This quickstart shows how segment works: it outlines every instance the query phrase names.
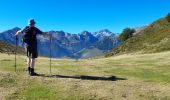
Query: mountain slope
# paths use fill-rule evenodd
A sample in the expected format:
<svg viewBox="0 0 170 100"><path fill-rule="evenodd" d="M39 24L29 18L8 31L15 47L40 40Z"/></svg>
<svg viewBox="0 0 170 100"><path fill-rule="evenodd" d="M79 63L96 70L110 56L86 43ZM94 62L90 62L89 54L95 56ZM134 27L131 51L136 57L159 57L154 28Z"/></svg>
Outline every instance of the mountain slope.
<svg viewBox="0 0 170 100"><path fill-rule="evenodd" d="M4 53L13 54L16 52L16 46L10 44L1 40L0 41L0 53ZM24 54L24 52L25 52L23 48L19 47L17 47L17 54Z"/></svg>
<svg viewBox="0 0 170 100"><path fill-rule="evenodd" d="M104 37L87 48L86 48L75 54L74 53L76 59L77 58L89 58L99 56L105 53L110 51L112 49L118 46L121 42L118 38L117 36L106 36Z"/></svg>
<svg viewBox="0 0 170 100"><path fill-rule="evenodd" d="M76 58L89 58L99 56L105 53L118 46L121 42L116 34L111 32L110 31L105 29L106 30L102 30L98 32L96 32L95 31L94 36L99 39L97 40L99 41L95 42L88 47L83 49L82 50L78 52L73 55L75 59Z"/></svg>
<svg viewBox="0 0 170 100"><path fill-rule="evenodd" d="M106 56L112 56L117 54L130 53L136 53L134 52L143 53L152 53L157 52L166 51L170 50L170 44L169 46L170 40L170 24L167 20L166 18L162 18L154 22L147 27L143 30L141 31L133 37L129 39L116 48L111 51L111 52L106 54Z"/></svg>

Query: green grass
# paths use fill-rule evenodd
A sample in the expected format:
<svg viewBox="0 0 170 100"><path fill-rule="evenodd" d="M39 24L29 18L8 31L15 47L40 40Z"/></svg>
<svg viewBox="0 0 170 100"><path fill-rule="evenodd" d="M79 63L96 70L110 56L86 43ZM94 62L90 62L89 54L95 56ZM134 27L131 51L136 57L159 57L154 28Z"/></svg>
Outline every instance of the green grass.
<svg viewBox="0 0 170 100"><path fill-rule="evenodd" d="M46 99L56 98L55 92L51 91L51 89L47 87L37 86L38 87L33 87L27 88L29 89L25 91L24 94L26 97L26 99L30 99L30 100L35 98ZM30 97L31 96L33 97Z"/></svg>
<svg viewBox="0 0 170 100"><path fill-rule="evenodd" d="M0 84L0 86L5 88L12 87L16 85L18 80L17 77L10 74L6 74L5 76L1 77Z"/></svg>
<svg viewBox="0 0 170 100"><path fill-rule="evenodd" d="M146 81L155 82L170 83L170 74L167 72L162 72L156 71L149 69L139 69L131 70L120 68L116 68L118 69L112 69L108 71L105 72L113 73L125 76L138 78ZM169 74L164 74L167 73ZM168 68L167 70L169 70Z"/></svg>
<svg viewBox="0 0 170 100"><path fill-rule="evenodd" d="M14 72L14 55L9 56L5 54L0 54L0 92L0 98L10 100L47 100L45 99L54 100L120 100L124 99L133 100L168 100L170 97L170 72L169 74L170 66L170 52L165 52L161 53L150 54L130 55L124 55L113 57L107 58L89 59L77 60L79 61L68 59L52 59L52 76L49 72L49 58L38 58L36 65L36 72L42 74L42 76L36 77L29 77L25 71L26 67L25 66L26 60L24 56L17 56L17 72ZM102 80L101 78L105 78L115 76L115 80ZM81 77L85 76L86 78Z"/></svg>
<svg viewBox="0 0 170 100"><path fill-rule="evenodd" d="M23 93L18 93L21 95L16 94L19 96L16 96L16 99L20 98L21 99L31 100L36 98L39 99L44 100L48 99L49 100L53 100L57 98L58 98L57 95L57 93L51 88L47 86L39 85L41 86L37 85L33 85L28 87L23 91L21 92ZM13 96L15 97L14 94Z"/></svg>

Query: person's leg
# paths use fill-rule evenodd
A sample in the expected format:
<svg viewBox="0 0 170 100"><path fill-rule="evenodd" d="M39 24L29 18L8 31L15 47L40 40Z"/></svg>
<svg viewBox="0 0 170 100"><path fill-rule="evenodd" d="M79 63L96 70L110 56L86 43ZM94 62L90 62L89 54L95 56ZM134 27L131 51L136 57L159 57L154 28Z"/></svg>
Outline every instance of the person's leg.
<svg viewBox="0 0 170 100"><path fill-rule="evenodd" d="M30 48L27 44L25 47L25 48L27 55L27 66L28 74L30 74L31 68L30 69L31 65L31 53Z"/></svg>
<svg viewBox="0 0 170 100"><path fill-rule="evenodd" d="M37 48L36 45L31 47L33 48L30 50L32 50L31 53L31 67L30 65L31 69L31 74L29 75L34 76L38 75L38 74L34 72L35 64L35 58L39 57L38 56Z"/></svg>
<svg viewBox="0 0 170 100"><path fill-rule="evenodd" d="M30 74L31 61L31 58L29 56L27 59L27 66L28 74Z"/></svg>
<svg viewBox="0 0 170 100"><path fill-rule="evenodd" d="M35 64L35 58L31 58L31 62L30 67L33 68L34 68Z"/></svg>
<svg viewBox="0 0 170 100"><path fill-rule="evenodd" d="M30 67L31 65L31 58L29 56L27 59L27 66Z"/></svg>
<svg viewBox="0 0 170 100"><path fill-rule="evenodd" d="M31 58L31 71L30 75L33 76L37 76L38 74L34 72L35 62L35 58Z"/></svg>

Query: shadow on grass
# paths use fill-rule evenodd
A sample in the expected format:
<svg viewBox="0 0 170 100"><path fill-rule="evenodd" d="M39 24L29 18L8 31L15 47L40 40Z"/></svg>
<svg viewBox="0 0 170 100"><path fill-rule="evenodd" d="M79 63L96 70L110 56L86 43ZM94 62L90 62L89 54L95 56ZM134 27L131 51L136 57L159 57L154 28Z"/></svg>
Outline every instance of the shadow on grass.
<svg viewBox="0 0 170 100"><path fill-rule="evenodd" d="M85 75L77 76L71 76L59 75L55 75L47 76L44 74L39 74L40 77L44 77L53 78L70 78L75 79L88 80L96 80L107 81L111 81L124 80L128 80L125 78L119 78L115 76L105 77L91 76L83 76Z"/></svg>

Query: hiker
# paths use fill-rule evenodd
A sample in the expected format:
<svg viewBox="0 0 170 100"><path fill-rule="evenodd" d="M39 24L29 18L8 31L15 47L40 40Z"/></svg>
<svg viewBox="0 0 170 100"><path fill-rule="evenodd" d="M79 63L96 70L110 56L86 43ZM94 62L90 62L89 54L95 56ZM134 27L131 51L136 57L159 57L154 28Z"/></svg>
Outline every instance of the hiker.
<svg viewBox="0 0 170 100"><path fill-rule="evenodd" d="M36 21L35 23L34 19L30 19L28 22L28 26L27 26L22 30L19 31L15 34L16 38L19 34L24 33L25 33L24 38L23 36L23 41L26 45L26 51L28 59L27 61L28 73L30 76L34 76L38 75L38 74L34 72L35 60L38 56L37 45L37 40L36 35L41 34L39 35L48 36L50 39L51 37L51 35L46 32L42 32L42 31L35 27Z"/></svg>

